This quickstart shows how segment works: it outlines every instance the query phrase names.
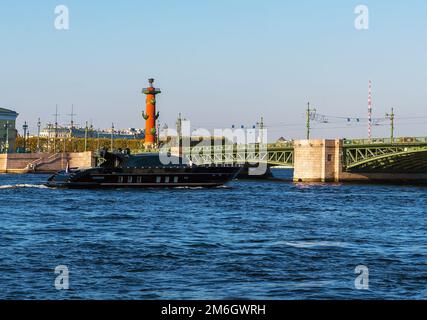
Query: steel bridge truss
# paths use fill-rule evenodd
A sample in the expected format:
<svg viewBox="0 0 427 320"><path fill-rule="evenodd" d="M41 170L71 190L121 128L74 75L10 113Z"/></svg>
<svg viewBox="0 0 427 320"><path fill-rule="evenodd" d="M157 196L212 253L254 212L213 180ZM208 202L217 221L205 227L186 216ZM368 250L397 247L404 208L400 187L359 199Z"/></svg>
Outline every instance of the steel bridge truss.
<svg viewBox="0 0 427 320"><path fill-rule="evenodd" d="M395 173L418 173L427 172L427 140L425 141L402 141L385 144L374 143L372 144L344 144L343 150L344 170L351 172L372 172Z"/></svg>
<svg viewBox="0 0 427 320"><path fill-rule="evenodd" d="M266 145L250 145L246 146L233 146L211 147L194 147L190 149L184 149L183 154L194 163L199 165L214 164L250 164L265 163L271 166L293 167L294 159L294 154L293 147L285 146L285 147Z"/></svg>

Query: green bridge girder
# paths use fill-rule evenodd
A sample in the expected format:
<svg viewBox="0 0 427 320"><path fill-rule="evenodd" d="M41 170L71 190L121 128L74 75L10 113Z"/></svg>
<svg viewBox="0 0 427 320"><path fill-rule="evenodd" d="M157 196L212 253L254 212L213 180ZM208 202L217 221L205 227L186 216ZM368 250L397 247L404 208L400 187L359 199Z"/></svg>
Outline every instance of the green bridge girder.
<svg viewBox="0 0 427 320"><path fill-rule="evenodd" d="M343 160L344 170L349 172L402 173L427 173L427 138L397 138L395 139L350 140L343 140Z"/></svg>
<svg viewBox="0 0 427 320"><path fill-rule="evenodd" d="M279 166L291 168L293 167L294 159L294 150L292 144L274 144L258 145L260 144L244 145L206 146L197 146L190 148L183 148L183 154L196 164L225 164L266 163L271 166Z"/></svg>

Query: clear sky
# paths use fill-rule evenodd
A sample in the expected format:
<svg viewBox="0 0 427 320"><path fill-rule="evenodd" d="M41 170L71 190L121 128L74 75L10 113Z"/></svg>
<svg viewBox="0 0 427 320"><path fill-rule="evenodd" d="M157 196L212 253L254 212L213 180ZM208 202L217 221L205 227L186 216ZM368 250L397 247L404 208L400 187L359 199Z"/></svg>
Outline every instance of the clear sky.
<svg viewBox="0 0 427 320"><path fill-rule="evenodd" d="M368 0L358 1L328 0L296 1L274 0L191 0L125 1L77 0L45 1L1 0L0 5L0 106L9 107L20 113L19 126L25 119L35 132L37 117L41 117L43 123L53 120L55 104L59 104L60 123L66 123L73 103L79 124L91 119L96 127L109 127L113 121L117 128L144 127L141 114L144 104L141 88L146 86L148 77L156 77L156 85L164 91L158 99L161 122L173 127L179 111L197 127L229 127L233 124L251 126L263 116L268 127L270 140L283 136L287 138L303 138L305 134L304 110L308 101L322 114L340 117L367 117L367 88L369 78L373 81L374 117L383 117L393 106L396 110L396 136L427 136L427 2L423 0L402 1ZM329 124L314 124L313 137L367 137L366 124L347 125L344 120L331 118ZM62 32L54 28L55 6L65 4L70 10L70 29ZM369 7L370 21L369 30L359 31L354 28L355 8L360 3ZM374 127L374 136L389 136L389 126Z"/></svg>

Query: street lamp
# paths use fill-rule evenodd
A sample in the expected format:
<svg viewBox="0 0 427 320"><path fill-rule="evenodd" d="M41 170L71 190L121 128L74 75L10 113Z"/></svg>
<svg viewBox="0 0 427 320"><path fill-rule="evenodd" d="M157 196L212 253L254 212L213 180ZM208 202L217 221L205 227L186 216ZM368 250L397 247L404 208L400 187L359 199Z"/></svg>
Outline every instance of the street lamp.
<svg viewBox="0 0 427 320"><path fill-rule="evenodd" d="M100 148L100 132L99 134L100 129L98 127L97 134L97 149L99 152Z"/></svg>
<svg viewBox="0 0 427 320"><path fill-rule="evenodd" d="M23 126L24 136L24 152L26 152L26 142L27 134L28 126L26 122L25 122Z"/></svg>
<svg viewBox="0 0 427 320"><path fill-rule="evenodd" d="M389 119L390 119L391 138L391 142L394 143L394 131L395 127L394 125L395 117L394 108L391 108L391 113L386 113L386 117Z"/></svg>
<svg viewBox="0 0 427 320"><path fill-rule="evenodd" d="M29 145L29 143L30 139L29 141L30 137L30 132L28 129L27 134L27 141ZM29 146L30 151L31 150L31 146Z"/></svg>
<svg viewBox="0 0 427 320"><path fill-rule="evenodd" d="M10 127L9 122L8 120L4 126L6 130L6 136L5 149L5 153L7 154L9 150L9 125Z"/></svg>
<svg viewBox="0 0 427 320"><path fill-rule="evenodd" d="M85 153L87 151L88 139L88 122L86 121L85 129L84 144L84 149Z"/></svg>
<svg viewBox="0 0 427 320"><path fill-rule="evenodd" d="M257 122L257 126L259 126L260 134L260 142L258 143L263 144L264 142L264 127L265 129L264 124L264 119L265 118L261 117L261 121L259 122Z"/></svg>
<svg viewBox="0 0 427 320"><path fill-rule="evenodd" d="M115 151L114 150L114 123L112 123L111 132L111 152Z"/></svg>
<svg viewBox="0 0 427 320"><path fill-rule="evenodd" d="M38 118L37 127L38 128L37 135L37 152L40 152L40 133L41 123L40 118Z"/></svg>

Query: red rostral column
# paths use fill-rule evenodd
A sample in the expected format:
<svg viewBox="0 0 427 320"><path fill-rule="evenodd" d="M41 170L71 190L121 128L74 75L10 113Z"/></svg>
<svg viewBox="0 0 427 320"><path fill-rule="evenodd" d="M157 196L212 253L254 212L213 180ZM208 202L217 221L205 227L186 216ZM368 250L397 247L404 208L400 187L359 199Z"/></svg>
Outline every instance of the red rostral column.
<svg viewBox="0 0 427 320"><path fill-rule="evenodd" d="M150 147L154 146L155 142L155 138L157 133L156 130L156 121L159 116L159 112L156 113L156 95L161 93L160 89L153 87L154 79L149 79L149 88L144 88L142 92L146 95L146 111L142 113L143 118L146 120L145 141L144 145Z"/></svg>

